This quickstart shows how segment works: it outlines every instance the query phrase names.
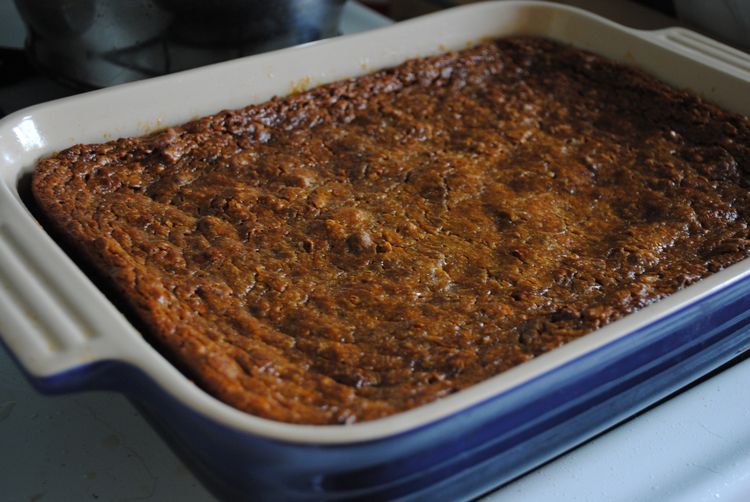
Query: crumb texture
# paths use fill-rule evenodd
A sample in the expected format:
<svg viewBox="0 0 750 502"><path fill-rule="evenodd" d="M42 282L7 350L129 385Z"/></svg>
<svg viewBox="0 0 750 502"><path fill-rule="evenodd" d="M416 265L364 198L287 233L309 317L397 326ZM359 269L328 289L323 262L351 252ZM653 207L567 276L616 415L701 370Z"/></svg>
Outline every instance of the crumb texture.
<svg viewBox="0 0 750 502"><path fill-rule="evenodd" d="M35 199L54 227L84 260L105 276L145 328L145 334L198 384L220 399L251 414L293 423L332 424L374 419L418 406L472 385L592 331L749 255L750 120L722 110L687 92L675 90L638 71L541 38L500 39L463 51L409 61L398 67L208 117L149 136L70 148L40 162L31 182Z"/></svg>

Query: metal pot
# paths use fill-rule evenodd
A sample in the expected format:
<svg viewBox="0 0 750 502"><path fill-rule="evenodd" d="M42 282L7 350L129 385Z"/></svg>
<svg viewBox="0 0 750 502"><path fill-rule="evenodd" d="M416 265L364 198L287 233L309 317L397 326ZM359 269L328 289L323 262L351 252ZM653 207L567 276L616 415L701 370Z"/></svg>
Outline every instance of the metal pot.
<svg viewBox="0 0 750 502"><path fill-rule="evenodd" d="M750 3L746 0L721 0L710 2L703 0L674 0L674 6L679 18L689 22L722 39L746 49L750 49Z"/></svg>
<svg viewBox="0 0 750 502"><path fill-rule="evenodd" d="M32 60L43 70L58 78L81 87L103 87L173 72L247 55L294 45L335 35L344 0L26 0L14 0L28 28L27 50Z"/></svg>

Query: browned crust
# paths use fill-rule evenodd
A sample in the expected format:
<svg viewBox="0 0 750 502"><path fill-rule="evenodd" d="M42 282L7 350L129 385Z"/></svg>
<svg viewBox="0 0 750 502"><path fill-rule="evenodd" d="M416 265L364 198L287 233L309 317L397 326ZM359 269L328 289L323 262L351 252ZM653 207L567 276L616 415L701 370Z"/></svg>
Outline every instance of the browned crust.
<svg viewBox="0 0 750 502"><path fill-rule="evenodd" d="M206 390L235 407L268 418L299 423L340 423L377 418L425 403L480 381L593 330L748 256L749 119L721 110L688 93L675 90L639 72L542 39L512 37L455 53L411 61L398 67L234 111L226 111L151 136L73 147L40 162L31 185L37 204L89 263L106 276L147 327L148 334Z"/></svg>

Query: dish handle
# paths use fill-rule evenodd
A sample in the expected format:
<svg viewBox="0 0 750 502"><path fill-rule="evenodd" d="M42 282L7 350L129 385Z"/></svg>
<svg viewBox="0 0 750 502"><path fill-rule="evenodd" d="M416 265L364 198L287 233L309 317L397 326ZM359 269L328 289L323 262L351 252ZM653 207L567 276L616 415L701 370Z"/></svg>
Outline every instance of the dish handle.
<svg viewBox="0 0 750 502"><path fill-rule="evenodd" d="M647 38L674 51L714 67L718 67L734 76L750 81L750 54L746 53L710 38L688 29L677 27L672 27L665 29L643 32Z"/></svg>
<svg viewBox="0 0 750 502"><path fill-rule="evenodd" d="M48 244L39 241L50 238L36 225L22 226L23 215L16 213L21 218L7 218L0 206L0 342L5 345L36 387L44 392L64 392L95 388L106 388L105 379L101 379L104 362L125 359L123 349L130 343L145 343L134 331L123 317L73 264L62 251L56 248L54 253L50 253Z"/></svg>

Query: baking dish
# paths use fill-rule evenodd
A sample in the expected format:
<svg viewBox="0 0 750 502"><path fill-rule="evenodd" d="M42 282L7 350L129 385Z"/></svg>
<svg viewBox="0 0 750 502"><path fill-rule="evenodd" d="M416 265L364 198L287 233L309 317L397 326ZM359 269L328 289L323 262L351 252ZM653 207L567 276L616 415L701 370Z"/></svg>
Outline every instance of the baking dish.
<svg viewBox="0 0 750 502"><path fill-rule="evenodd" d="M312 84L334 80L397 64L407 58L465 46L482 38L523 33L547 36L642 67L676 86L689 87L733 111L750 113L750 57L682 29L648 33L630 30L575 9L536 2L496 2L460 8L372 32L106 90L26 109L0 121L0 329L3 341L38 388L52 392L94 388L120 390L135 399L179 450L224 494L232 498L344 498L363 496L388 498L439 495L446 498L471 497L520 474L637 411L749 348L750 265L746 260L618 322L512 370L435 403L388 418L351 426L303 426L278 423L246 415L221 403L201 391L153 350L42 230L22 202L17 185L39 157L77 142L92 142L141 133L226 108L236 107Z"/></svg>

